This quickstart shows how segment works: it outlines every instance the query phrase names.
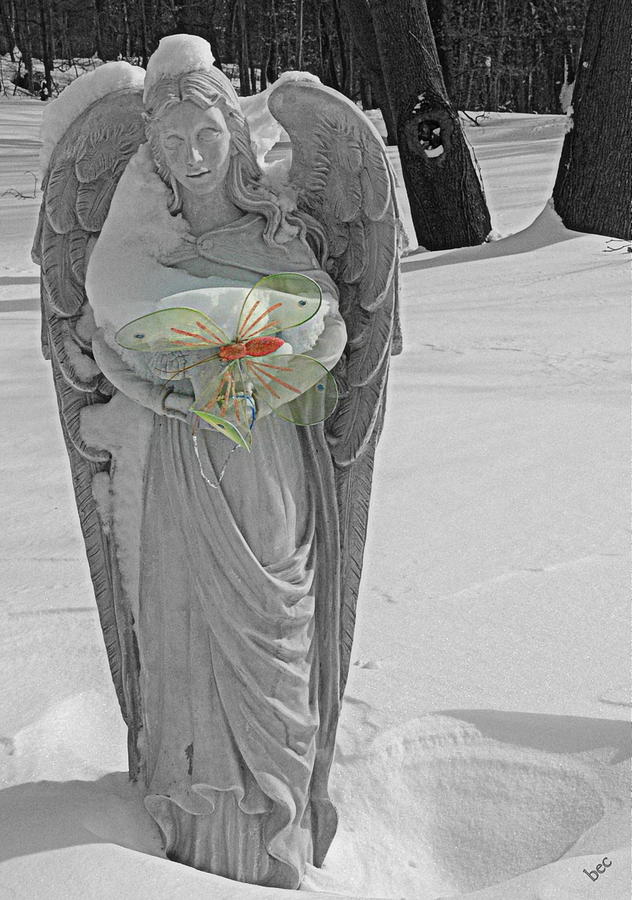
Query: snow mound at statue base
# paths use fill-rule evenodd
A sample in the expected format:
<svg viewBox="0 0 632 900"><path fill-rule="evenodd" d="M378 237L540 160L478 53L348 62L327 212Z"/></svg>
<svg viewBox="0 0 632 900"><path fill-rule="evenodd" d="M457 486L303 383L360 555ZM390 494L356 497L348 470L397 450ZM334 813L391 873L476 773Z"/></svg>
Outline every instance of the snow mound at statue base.
<svg viewBox="0 0 632 900"><path fill-rule="evenodd" d="M323 886L365 896L369 887L383 897L430 898L466 894L546 866L565 856L601 852L628 842L626 800L629 750L625 724L605 720L482 710L426 715L377 736L369 748L344 751L344 727L333 774L334 798L341 815L340 832L324 868L337 872L335 880Z"/></svg>
<svg viewBox="0 0 632 900"><path fill-rule="evenodd" d="M158 859L145 857L138 853L112 844L94 844L40 853L34 856L17 858L0 865L0 897L27 897L31 900L48 900L62 897L66 900L110 900L114 898L149 900L164 897L170 900L266 900L300 899L333 900L343 895L305 891L283 891L240 884ZM584 856L551 864L540 870L482 891L464 895L473 900L595 900L627 900L629 893L628 873L630 865L629 853L620 848L607 856L611 866L600 879L598 889L582 869L594 871L596 857ZM363 897L355 900L380 900ZM448 900L449 894L440 900Z"/></svg>
<svg viewBox="0 0 632 900"><path fill-rule="evenodd" d="M467 713L427 715L386 731L364 746L343 728L332 775L332 794L340 814L340 827L322 871L310 867L300 895L325 898L331 896L427 899L475 894L481 898L572 898L590 896L592 881L582 870L594 871L605 855L613 863L601 877L599 897L624 898L628 867L624 853L612 849L629 844L625 797L629 754L625 722L479 710ZM0 828L0 897L104 899L122 896L140 898L172 897L263 898L295 894L236 883L164 860L158 833L144 810L139 790L122 772L98 778L82 769L80 746L87 732L98 747L116 722L92 691L69 698L17 735L9 751L19 768L26 764L33 780L2 791L4 816ZM54 732L55 739L38 753L38 738ZM46 780L63 772L78 780Z"/></svg>

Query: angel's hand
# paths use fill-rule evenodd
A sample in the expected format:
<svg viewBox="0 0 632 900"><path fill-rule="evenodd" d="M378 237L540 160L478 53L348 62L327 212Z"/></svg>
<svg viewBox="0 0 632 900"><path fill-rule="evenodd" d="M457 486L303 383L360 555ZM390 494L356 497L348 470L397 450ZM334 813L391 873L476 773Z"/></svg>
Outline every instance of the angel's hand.
<svg viewBox="0 0 632 900"><path fill-rule="evenodd" d="M157 384L141 377L125 364L119 355L107 342L102 329L97 329L92 340L94 358L100 368L113 385L130 399L144 406L158 415L170 415L184 420L188 418L187 411L194 401L193 396L173 393L173 387L165 389L164 384Z"/></svg>
<svg viewBox="0 0 632 900"><path fill-rule="evenodd" d="M164 398L162 404L162 410L165 416L179 419L185 422L189 420L190 416L189 410L195 401L193 394L189 394L170 392Z"/></svg>

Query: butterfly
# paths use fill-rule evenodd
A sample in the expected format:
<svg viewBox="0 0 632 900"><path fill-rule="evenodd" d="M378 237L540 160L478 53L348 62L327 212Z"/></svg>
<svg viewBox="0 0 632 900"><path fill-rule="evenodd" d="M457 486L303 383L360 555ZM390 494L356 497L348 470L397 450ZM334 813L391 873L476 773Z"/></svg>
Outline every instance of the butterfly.
<svg viewBox="0 0 632 900"><path fill-rule="evenodd" d="M279 334L306 322L318 312L322 302L321 288L312 278L294 273L281 273L263 277L249 290L242 305L232 337L209 315L189 305L178 305L154 312L131 321L116 333L116 341L122 348L144 352L172 354L182 362L183 353L201 354L202 358L171 371L171 379L195 370L195 401L190 410L201 420L247 450L252 448L252 428L264 403L280 418L301 425L314 424L328 418L337 403L338 395L335 379L321 363L307 355L277 352L285 343ZM200 303L210 309L224 322L232 317L236 293L243 297L243 288L205 288L175 294L165 299L185 304Z"/></svg>

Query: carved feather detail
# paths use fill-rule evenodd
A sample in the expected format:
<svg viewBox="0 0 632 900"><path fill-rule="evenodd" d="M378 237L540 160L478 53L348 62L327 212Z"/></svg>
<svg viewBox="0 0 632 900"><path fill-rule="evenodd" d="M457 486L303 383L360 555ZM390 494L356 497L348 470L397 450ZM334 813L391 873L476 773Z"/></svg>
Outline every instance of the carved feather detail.
<svg viewBox="0 0 632 900"><path fill-rule="evenodd" d="M83 305L85 298L83 288L73 273L70 256L67 249L68 240L66 234L58 234L46 220L42 228L42 239L40 255L43 280L46 288L48 302L56 314L60 316L73 316L77 314Z"/></svg>
<svg viewBox="0 0 632 900"><path fill-rule="evenodd" d="M341 268L340 273L341 278L346 282L353 283L358 281L366 270L368 265L367 250L367 237L362 219L358 219L348 226L348 244L345 255L344 264Z"/></svg>
<svg viewBox="0 0 632 900"><path fill-rule="evenodd" d="M41 265L41 260L40 251L43 225L46 220L46 216L44 204L42 203L40 207L36 229L31 250L31 260L37 265Z"/></svg>
<svg viewBox="0 0 632 900"><path fill-rule="evenodd" d="M120 578L112 539L103 528L93 495L92 484L94 475L107 469L103 463L87 463L74 446L62 414L62 431L65 439L73 477L73 484L92 582L109 665L123 718L129 728L128 743L130 777L135 780L139 771L137 744L140 727L140 705L138 681L139 666L136 646L129 636L133 633L131 613L121 598ZM56 382L58 373L53 363L53 375Z"/></svg>
<svg viewBox="0 0 632 900"><path fill-rule="evenodd" d="M122 125L115 128L108 127L96 133L92 133L80 151L75 166L76 175L80 182L88 183L96 180L105 174L112 172L122 161L127 162L136 149L143 136L142 129L138 121L131 123L131 131Z"/></svg>
<svg viewBox="0 0 632 900"><path fill-rule="evenodd" d="M375 221L382 219L387 213L391 200L391 177L384 152L371 141L365 141L362 146L366 160L360 174L364 199L363 210L368 218Z"/></svg>
<svg viewBox="0 0 632 900"><path fill-rule="evenodd" d="M392 306L393 302L393 290L390 294L391 302L377 313L372 315L363 314L361 320L356 324L357 332L352 339L353 351L350 355L348 366L348 377L351 387L360 387L365 385L376 377L381 369L385 357L389 354L394 322Z"/></svg>
<svg viewBox="0 0 632 900"><path fill-rule="evenodd" d="M49 313L48 317L49 331L50 338L61 373L70 386L76 391L91 394L96 391L101 373L93 358L84 352L76 341L72 320L57 317L54 313Z"/></svg>
<svg viewBox="0 0 632 900"><path fill-rule="evenodd" d="M78 227L70 231L67 237L67 244L71 267L73 273L75 277L81 284L85 283L86 265L86 255L88 236L84 230Z"/></svg>
<svg viewBox="0 0 632 900"><path fill-rule="evenodd" d="M393 285L394 293L394 312L393 333L391 347L391 355L398 355L402 353L403 349L403 340L401 328L401 324L399 310L399 287L400 273L398 264L395 269Z"/></svg>
<svg viewBox="0 0 632 900"><path fill-rule="evenodd" d="M334 259L343 255L346 251L349 245L350 236L348 226L343 223L332 223L328 236L328 242L329 254Z"/></svg>
<svg viewBox="0 0 632 900"><path fill-rule="evenodd" d="M377 222L373 222L365 228L367 257L369 264L363 275L359 286L361 307L368 312L373 311L382 303L386 293L393 280L395 267L398 263L397 240L396 231L394 227L395 223L386 218Z"/></svg>
<svg viewBox="0 0 632 900"><path fill-rule="evenodd" d="M44 299L44 295L45 289L42 278L40 276L40 299L41 321L40 337L41 339L41 348L44 359L49 360L51 359L51 355L50 338L47 319L47 312Z"/></svg>
<svg viewBox="0 0 632 900"><path fill-rule="evenodd" d="M342 697L348 676L355 625L357 600L359 592L371 494L374 458L376 441L372 440L359 460L352 466L343 469L335 466L334 470L340 522L342 567L341 576L342 590L340 616L341 669L340 674L340 697Z"/></svg>
<svg viewBox="0 0 632 900"><path fill-rule="evenodd" d="M112 173L108 172L92 182L78 184L76 199L76 209L78 222L85 231L93 233L100 232L104 224L117 183L114 179Z"/></svg>
<svg viewBox="0 0 632 900"><path fill-rule="evenodd" d="M388 364L388 355L374 380L363 386L350 386L348 395L340 400L332 423L327 433L333 460L340 466L347 466L355 462L362 454L372 437L378 415L382 393L384 389Z"/></svg>
<svg viewBox="0 0 632 900"><path fill-rule="evenodd" d="M292 161L289 178L298 195L300 207L323 224L330 253L328 268L340 289L339 308L347 326L348 344L333 372L339 387L339 405L326 423L326 435L334 465L340 527L342 580L340 689L342 693L348 672L369 507L374 451L382 426L389 363L394 334L399 335L397 311L399 226L393 178L382 140L356 106L336 92L315 82L285 82L271 92L268 103L271 113L288 132L292 145Z"/></svg>
<svg viewBox="0 0 632 900"><path fill-rule="evenodd" d="M358 216L362 202L362 196L360 180L357 176L345 173L339 169L333 169L330 173L326 193L327 206L335 219L341 222L353 222Z"/></svg>
<svg viewBox="0 0 632 900"><path fill-rule="evenodd" d="M52 166L49 171L48 185L46 191L46 209L48 220L54 230L59 234L63 234L71 230L76 224L75 198L78 184L74 171L73 161L69 159L63 159L60 163Z"/></svg>
<svg viewBox="0 0 632 900"><path fill-rule="evenodd" d="M42 350L51 361L61 423L70 461L75 495L112 676L123 715L129 727L130 776L135 777L138 770L137 738L140 726L137 652L132 638L131 613L122 592L113 540L98 513L93 493L93 478L100 473L109 478L111 454L105 449L88 445L81 435L81 414L86 407L107 402L114 391L92 357L90 338L94 325L84 287L89 239L99 232L107 216L111 199L122 171L144 137L141 93L118 91L97 100L73 122L54 149L43 188L44 195L32 256L41 263Z"/></svg>

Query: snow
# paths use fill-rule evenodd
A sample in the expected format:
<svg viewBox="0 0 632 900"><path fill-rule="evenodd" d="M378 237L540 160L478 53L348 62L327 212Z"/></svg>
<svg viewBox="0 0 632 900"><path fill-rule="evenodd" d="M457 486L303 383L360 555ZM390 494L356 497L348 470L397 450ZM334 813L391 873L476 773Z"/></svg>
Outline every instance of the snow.
<svg viewBox="0 0 632 900"><path fill-rule="evenodd" d="M352 664L332 776L332 792L340 814L340 829L322 870L310 870L300 897L514 900L622 900L630 896L627 788L630 750L627 612L628 254L607 250L608 238L567 232L548 204L564 129L564 116L494 115L466 132L479 158L495 231L506 237L476 248L407 255L403 263L403 354L393 359L386 424L376 465L371 522ZM42 103L24 100L0 101L0 315L2 322L2 490L4 514L0 612L0 898L108 900L112 898L276 898L282 892L235 883L164 860L156 831L125 775L126 737L110 680L79 531L49 369L39 354L38 271L28 257L39 201L2 193L10 188L32 194ZM588 875L606 856L612 864L595 884Z"/></svg>
<svg viewBox="0 0 632 900"><path fill-rule="evenodd" d="M574 81L569 83L567 80L568 73L567 69L568 65L565 59L565 79L560 89L559 96L560 104L563 112L567 113L572 101L574 86Z"/></svg>
<svg viewBox="0 0 632 900"><path fill-rule="evenodd" d="M58 98L47 103L43 111L41 132L42 146L40 157L40 168L42 172L46 171L53 149L72 122L94 102L113 91L126 89L138 91L142 89L145 76L145 70L123 61L107 63L71 82Z"/></svg>
<svg viewBox="0 0 632 900"><path fill-rule="evenodd" d="M186 224L181 216L171 216L168 211L169 191L155 171L148 144L143 144L132 158L123 174L113 197L109 216L91 255L86 277L86 289L94 310L96 323L100 326L111 325L117 330L134 318L154 311L160 298L184 289L199 287L199 282L193 277L158 264L158 259L179 249L188 232ZM137 222L143 222L142 234L138 231Z"/></svg>
<svg viewBox="0 0 632 900"><path fill-rule="evenodd" d="M206 40L198 36L186 34L173 34L161 39L157 48L148 61L144 100L146 99L148 90L162 77L167 76L173 77L196 70L208 71L212 68L214 60L210 45Z"/></svg>
<svg viewBox="0 0 632 900"><path fill-rule="evenodd" d="M251 96L240 98L240 105L248 123L251 135L256 138L255 147L259 164L264 165L266 154L280 141L289 141L289 137L281 125L271 114L268 107L268 100L271 92L284 83L299 81L309 81L320 83L320 79L310 73L298 71L288 71L281 74L279 78L265 90ZM274 184L274 172L270 171L267 179ZM283 170L285 175L286 166Z"/></svg>
<svg viewBox="0 0 632 900"><path fill-rule="evenodd" d="M574 125L574 109L572 105L573 104L569 104L566 115L567 116L566 121L565 129L565 133L569 133L573 129Z"/></svg>
<svg viewBox="0 0 632 900"><path fill-rule="evenodd" d="M113 526L117 534L121 536L121 547L116 549L123 588L130 599L133 615L138 616L137 599L137 589L139 582L141 521L138 513L142 508L142 471L153 423L151 413L119 393L103 408L91 406L81 412L81 434L90 446L101 447L112 453L117 462L111 481L107 475L93 481L92 490L102 521L108 529Z"/></svg>

